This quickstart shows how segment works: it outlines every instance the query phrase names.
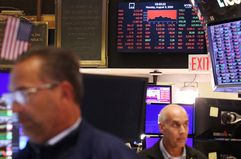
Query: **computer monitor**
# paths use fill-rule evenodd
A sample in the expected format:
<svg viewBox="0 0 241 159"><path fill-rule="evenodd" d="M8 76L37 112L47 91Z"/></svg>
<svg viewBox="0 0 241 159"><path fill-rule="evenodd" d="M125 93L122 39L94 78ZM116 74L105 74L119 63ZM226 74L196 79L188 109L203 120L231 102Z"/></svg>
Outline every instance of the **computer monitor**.
<svg viewBox="0 0 241 159"><path fill-rule="evenodd" d="M11 119L12 115L12 111L9 109L5 109L1 108L0 111L0 124L2 125L6 124L7 128L2 130L0 130L1 132L0 138L1 137L0 141L0 145L1 145L6 148L3 148L3 150L6 150L6 153L1 153L0 155L0 159L2 157L7 157L5 156L1 156L2 155L6 155L9 157L11 157L13 153L15 153L21 149L25 146L28 139L22 132L20 128L22 127L18 124L20 123L12 123ZM9 91L10 74L10 70L0 70L0 98L4 93L8 93ZM5 121L9 121L7 122L5 124Z"/></svg>
<svg viewBox="0 0 241 159"><path fill-rule="evenodd" d="M226 92L237 92L241 91L241 51L240 47L241 43L240 37L241 29L241 19L237 20L225 22L214 24L208 26L208 34L210 55L212 64L214 89L215 91Z"/></svg>
<svg viewBox="0 0 241 159"><path fill-rule="evenodd" d="M216 140L194 140L194 147L196 148L203 153L210 159L240 159L241 157L240 149L241 145L241 141Z"/></svg>
<svg viewBox="0 0 241 159"><path fill-rule="evenodd" d="M146 104L145 123L145 133L148 134L160 134L160 131L158 125L158 115L161 110L166 106L169 104ZM194 107L193 105L185 104L178 104L181 106L185 109L188 115L189 121L188 129L189 128L188 134L192 134L194 133L193 129L194 125Z"/></svg>
<svg viewBox="0 0 241 159"><path fill-rule="evenodd" d="M221 138L241 138L241 100L216 99L212 98L202 98L198 97L200 98L196 98L195 105L195 134L196 138L206 139Z"/></svg>
<svg viewBox="0 0 241 159"><path fill-rule="evenodd" d="M117 3L118 7L117 15L117 33L116 46L117 52L122 53L146 53L150 54L157 53L196 53L194 54L206 53L205 40L204 31L198 18L194 11L193 12L192 6L188 1L184 0L175 1L173 0L162 0L160 1L121 1Z"/></svg>
<svg viewBox="0 0 241 159"><path fill-rule="evenodd" d="M168 69L173 68L188 68L188 54L207 54L205 35L204 31L196 14L193 10L189 0L120 0L111 0L109 3L109 20L108 24L109 28L108 43L108 68L166 68Z"/></svg>
<svg viewBox="0 0 241 159"><path fill-rule="evenodd" d="M9 88L8 90L10 78L9 71L0 71L0 97L5 93L9 92Z"/></svg>
<svg viewBox="0 0 241 159"><path fill-rule="evenodd" d="M172 101L172 89L171 85L149 85L147 86L146 97L146 103L171 103Z"/></svg>
<svg viewBox="0 0 241 159"><path fill-rule="evenodd" d="M16 125L11 122L12 111L8 108L7 108L5 104L1 102L0 107L1 107L0 112L0 124L2 128L0 130L0 139L1 151L3 151L4 152L0 154L0 157L11 157L11 156L15 149L18 149L18 140L17 136L18 136L16 127L14 126ZM2 94L9 92L8 85L9 87L9 83L10 75L9 71L0 71L0 97L4 95Z"/></svg>
<svg viewBox="0 0 241 159"><path fill-rule="evenodd" d="M107 75L88 74L84 74L83 77L84 79L85 95L83 103L82 110L83 117L87 119L93 125L98 128L113 134L117 136L127 142L132 142L141 140L139 135L143 133L143 128L144 124L143 122L145 105L146 87L148 82L148 78Z"/></svg>
<svg viewBox="0 0 241 159"><path fill-rule="evenodd" d="M147 149L151 147L158 142L161 138L159 137L146 137L145 140L145 144L144 148ZM192 137L188 137L186 143L188 146L193 147L193 138Z"/></svg>

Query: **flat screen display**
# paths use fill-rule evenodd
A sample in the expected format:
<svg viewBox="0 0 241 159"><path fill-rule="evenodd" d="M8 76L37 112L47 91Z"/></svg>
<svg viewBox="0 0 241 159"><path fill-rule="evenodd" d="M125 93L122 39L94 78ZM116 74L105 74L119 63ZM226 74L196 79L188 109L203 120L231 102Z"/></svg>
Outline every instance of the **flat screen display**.
<svg viewBox="0 0 241 159"><path fill-rule="evenodd" d="M146 103L171 103L172 101L171 96L172 98L171 93L172 95L172 90L171 86L165 85L148 85L147 88L146 99Z"/></svg>
<svg viewBox="0 0 241 159"><path fill-rule="evenodd" d="M116 46L117 52L124 53L149 53L147 54L156 53L206 53L205 36L204 31L198 18L198 17L192 8L192 5L186 1L160 1L156 2L150 1L143 2L118 2L117 23L117 35Z"/></svg>
<svg viewBox="0 0 241 159"><path fill-rule="evenodd" d="M14 148L16 143L16 147L18 147L18 143L15 137L14 139L13 130L13 124L11 123L11 119L12 111L3 107L7 107L3 104L3 105L0 104L1 107L0 112L0 123L1 127L0 131L1 133L0 137L1 152L0 157L11 157ZM8 91L9 79L9 72L4 72L0 71L0 97L5 93L9 92Z"/></svg>
<svg viewBox="0 0 241 159"><path fill-rule="evenodd" d="M148 134L160 134L160 131L158 125L158 115L161 110L168 104L147 104L146 107L146 111L145 116L146 114L145 121L145 133ZM178 104L180 105L185 109L188 115L189 121L189 126L188 124L189 129L188 134L193 134L194 114L194 107L193 105L183 104Z"/></svg>
<svg viewBox="0 0 241 159"><path fill-rule="evenodd" d="M9 80L10 76L9 78L9 73L7 72L0 72L0 97L1 97L3 93L7 93L8 91Z"/></svg>
<svg viewBox="0 0 241 159"><path fill-rule="evenodd" d="M151 147L155 144L161 139L157 137L151 137L149 138L145 138L145 143L146 149ZM191 147L193 147L193 138L187 138L186 144Z"/></svg>
<svg viewBox="0 0 241 159"><path fill-rule="evenodd" d="M83 78L85 89L85 94L82 107L83 117L90 123L96 127L102 130L106 131L115 135L127 142L132 142L140 140L140 134L143 133L144 128L144 117L146 89L148 78L107 75L89 74L84 74Z"/></svg>
<svg viewBox="0 0 241 159"><path fill-rule="evenodd" d="M224 89L224 91L234 92L240 89L241 83L241 47L240 49L241 43L241 20L238 20L230 22L225 22L221 24L217 24L208 26L208 35L210 48L210 52L213 69L213 73L215 85L221 87L228 87L232 88L233 86L233 89Z"/></svg>
<svg viewBox="0 0 241 159"><path fill-rule="evenodd" d="M214 98L202 98L198 97L200 98L196 98L195 105L195 134L196 138L205 139L224 138L229 139L233 138L237 139L241 139L241 117L241 107L240 109L241 104L241 100L216 99Z"/></svg>

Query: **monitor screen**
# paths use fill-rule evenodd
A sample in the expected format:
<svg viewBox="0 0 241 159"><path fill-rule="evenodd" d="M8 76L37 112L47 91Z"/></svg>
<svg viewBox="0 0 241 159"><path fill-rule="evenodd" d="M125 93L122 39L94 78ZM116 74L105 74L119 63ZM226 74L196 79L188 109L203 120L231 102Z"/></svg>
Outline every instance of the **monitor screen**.
<svg viewBox="0 0 241 159"><path fill-rule="evenodd" d="M9 72L5 71L7 72L3 71L0 71L0 97L4 94L2 93L6 93L10 90L8 88L9 84L9 81L10 77L9 76Z"/></svg>
<svg viewBox="0 0 241 159"><path fill-rule="evenodd" d="M147 149L151 147L159 141L161 139L158 137L146 137L145 140L145 149ZM193 138L189 137L191 138L187 138L186 144L191 147L193 147Z"/></svg>
<svg viewBox="0 0 241 159"><path fill-rule="evenodd" d="M241 41L241 20L238 20L230 22L225 22L221 24L217 24L208 26L208 36L210 48L210 52L213 69L213 73L215 88L216 91L233 92L238 92L236 91L240 90L241 84L241 47L240 49Z"/></svg>
<svg viewBox="0 0 241 159"><path fill-rule="evenodd" d="M1 135L0 144L3 148L6 153L2 153L0 154L0 158L3 157L10 156L8 157L12 156L12 154L16 152L20 149L24 148L24 145L26 145L27 139L27 137L23 134L22 134L20 129L19 128L19 124L17 123L12 123L11 119L12 115L12 111L8 109L1 109L0 112L0 125L6 125L6 128L0 130L1 131ZM0 71L0 98L4 93L8 93L9 91L10 72L8 71Z"/></svg>
<svg viewBox="0 0 241 159"><path fill-rule="evenodd" d="M206 53L205 36L204 31L198 18L193 9L191 4L187 1L165 1L143 1L133 2L135 1L127 2L118 2L117 23L117 35L116 46L117 52L122 53L146 53L150 54L155 53L196 53L194 54L202 53Z"/></svg>
<svg viewBox="0 0 241 159"><path fill-rule="evenodd" d="M146 104L146 108L145 127L145 133L148 134L160 134L160 131L158 125L158 115L160 111L161 110L168 104ZM189 119L189 124L188 126L189 130L188 134L193 134L194 115L194 107L193 105L183 104L178 104L180 105L185 109L188 115Z"/></svg>
<svg viewBox="0 0 241 159"><path fill-rule="evenodd" d="M15 127L13 127L13 125L11 121L12 111L7 108L6 105L2 104L0 104L1 109L0 110L0 123L1 127L0 131L1 133L0 138L1 152L0 157L10 157L12 154L15 148L18 148L18 143L15 135L14 132ZM5 93L9 92L8 86L9 84L9 77L10 79L9 72L7 71L0 71L0 97Z"/></svg>
<svg viewBox="0 0 241 159"><path fill-rule="evenodd" d="M196 98L195 105L195 136L198 138L237 138L241 139L241 110L240 108L241 104L241 100L230 100L224 99L204 98Z"/></svg>
<svg viewBox="0 0 241 159"><path fill-rule="evenodd" d="M143 120L144 116L145 102L146 87L148 82L147 78L135 77L120 76L106 75L88 74L84 74L85 95L82 108L83 116L85 118L93 125L98 128L113 134L124 140L124 141L131 142L140 140L140 135L143 131L144 122Z"/></svg>
<svg viewBox="0 0 241 159"><path fill-rule="evenodd" d="M172 96L172 87L167 85L149 85L147 86L146 97L146 103L171 103L172 101L171 94Z"/></svg>

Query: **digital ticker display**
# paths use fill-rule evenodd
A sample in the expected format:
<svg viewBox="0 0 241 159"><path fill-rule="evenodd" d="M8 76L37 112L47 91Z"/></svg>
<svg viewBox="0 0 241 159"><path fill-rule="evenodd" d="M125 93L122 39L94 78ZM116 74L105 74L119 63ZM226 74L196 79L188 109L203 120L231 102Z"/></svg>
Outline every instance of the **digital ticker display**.
<svg viewBox="0 0 241 159"><path fill-rule="evenodd" d="M208 34L210 46L211 50L210 50L212 61L215 79L216 84L219 85L225 86L226 85L235 84L233 85L239 84L239 88L240 87L241 81L241 20L236 20L236 21L221 23L223 24L219 24L208 26Z"/></svg>
<svg viewBox="0 0 241 159"><path fill-rule="evenodd" d="M118 2L117 29L117 52L126 53L145 53L143 52L152 53L206 53L205 34L201 24L199 20L190 3L186 3L181 1L181 2Z"/></svg>

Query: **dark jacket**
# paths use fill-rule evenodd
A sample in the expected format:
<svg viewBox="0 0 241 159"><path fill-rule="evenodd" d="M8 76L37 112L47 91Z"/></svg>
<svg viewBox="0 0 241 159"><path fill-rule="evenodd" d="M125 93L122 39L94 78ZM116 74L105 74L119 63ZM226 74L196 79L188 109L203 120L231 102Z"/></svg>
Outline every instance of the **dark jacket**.
<svg viewBox="0 0 241 159"><path fill-rule="evenodd" d="M14 159L140 159L136 153L130 149L125 145L118 139L106 133L96 129L83 120L82 121L78 128L66 137L59 142L53 146L38 145L28 142L26 147L22 150L16 155L15 154Z"/></svg>
<svg viewBox="0 0 241 159"><path fill-rule="evenodd" d="M139 155L141 158L142 159L164 159L164 157L160 149L160 141L158 142L152 147L148 149L144 150L139 153ZM193 148L186 146L186 159L206 159L208 158L203 154L197 150Z"/></svg>

